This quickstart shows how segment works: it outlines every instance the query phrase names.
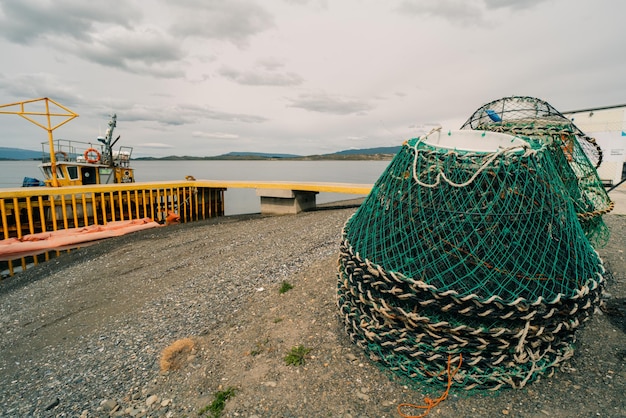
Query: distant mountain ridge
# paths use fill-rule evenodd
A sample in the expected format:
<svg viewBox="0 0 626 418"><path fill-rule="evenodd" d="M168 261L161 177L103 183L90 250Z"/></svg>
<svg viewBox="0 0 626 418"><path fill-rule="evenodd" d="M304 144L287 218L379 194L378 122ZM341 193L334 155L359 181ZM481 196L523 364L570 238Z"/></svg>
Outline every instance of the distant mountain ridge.
<svg viewBox="0 0 626 418"><path fill-rule="evenodd" d="M393 147L380 147L360 149L350 149L328 154L321 154L304 156L295 154L275 153L247 152L231 152L216 156L207 156L203 157L191 156L144 157L136 158L138 160L233 160L283 159L303 159L307 160L316 159L364 159L375 158L380 159L397 153L401 147L395 146ZM40 160L42 156L41 151L36 151L16 148L0 147L0 160Z"/></svg>
<svg viewBox="0 0 626 418"><path fill-rule="evenodd" d="M16 148L0 147L0 160L40 160L42 156L42 151L37 151Z"/></svg>
<svg viewBox="0 0 626 418"><path fill-rule="evenodd" d="M391 147L380 147L361 149L354 149L339 151L330 155L359 155L382 154L391 154L395 155L399 150L402 146L393 146Z"/></svg>
<svg viewBox="0 0 626 418"><path fill-rule="evenodd" d="M237 157L248 156L252 157L256 156L266 158L295 158L300 157L300 155L292 154L270 153L248 152L228 152L230 153L220 155L219 157L230 157L228 156Z"/></svg>

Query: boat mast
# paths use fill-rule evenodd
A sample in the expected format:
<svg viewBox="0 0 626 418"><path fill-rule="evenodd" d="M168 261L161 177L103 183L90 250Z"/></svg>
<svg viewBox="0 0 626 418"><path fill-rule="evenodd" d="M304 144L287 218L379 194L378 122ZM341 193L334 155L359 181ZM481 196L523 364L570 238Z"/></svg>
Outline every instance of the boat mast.
<svg viewBox="0 0 626 418"><path fill-rule="evenodd" d="M27 120L44 129L48 132L49 152L51 161L52 179L52 187L59 187L56 171L56 158L54 148L54 143L52 131L79 116L69 109L53 100L48 97L0 105L0 114L15 114L22 117ZM39 111L26 111L25 104L45 102L45 112ZM51 117L62 117L66 119L53 126ZM60 111L50 113L50 103L54 104L66 114ZM45 125L35 120L36 116L46 116L46 123ZM20 110L4 110L4 108L18 107Z"/></svg>
<svg viewBox="0 0 626 418"><path fill-rule="evenodd" d="M104 162L109 164L110 167L114 166L112 148L115 143L119 137L112 143L113 132L116 126L116 118L117 118L116 114L112 114L109 123L108 121L109 128L106 130L105 137L97 137L98 141L104 144L105 148L106 155L104 157Z"/></svg>

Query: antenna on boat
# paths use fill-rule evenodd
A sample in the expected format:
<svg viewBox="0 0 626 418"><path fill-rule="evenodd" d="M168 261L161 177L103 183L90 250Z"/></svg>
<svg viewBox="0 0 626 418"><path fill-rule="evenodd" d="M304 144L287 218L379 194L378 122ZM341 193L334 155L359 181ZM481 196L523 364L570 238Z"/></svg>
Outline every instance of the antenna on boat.
<svg viewBox="0 0 626 418"><path fill-rule="evenodd" d="M51 161L52 186L59 187L56 170L56 157L54 149L54 143L52 131L79 116L66 107L47 97L1 105L0 106L0 114L15 114L46 130L48 133L50 159ZM45 105L45 111L27 111L24 106L28 104L38 103L43 101ZM62 117L66 119L53 126L51 117ZM45 116L46 122L45 124L39 122L33 117L42 117ZM50 107L50 103L58 107L60 111L51 112ZM20 110L15 110L9 111L4 108L16 107Z"/></svg>
<svg viewBox="0 0 626 418"><path fill-rule="evenodd" d="M119 140L120 136L119 135L115 141L111 142L112 138L113 132L116 126L116 121L117 117L115 113L110 115L111 119L108 124L110 126L107 129L104 137L100 136L96 139L105 146L105 156L104 160L112 166L113 164L113 156L112 149L115 143Z"/></svg>

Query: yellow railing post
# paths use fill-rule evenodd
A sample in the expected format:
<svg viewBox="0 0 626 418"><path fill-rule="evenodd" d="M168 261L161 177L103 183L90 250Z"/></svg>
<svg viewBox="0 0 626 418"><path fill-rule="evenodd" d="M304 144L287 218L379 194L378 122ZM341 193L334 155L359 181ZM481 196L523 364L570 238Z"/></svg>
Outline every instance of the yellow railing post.
<svg viewBox="0 0 626 418"><path fill-rule="evenodd" d="M78 217L76 199L76 195L74 194L72 194L71 202L72 206L73 223L73 227L76 228L78 227Z"/></svg>
<svg viewBox="0 0 626 418"><path fill-rule="evenodd" d="M69 228L68 224L67 207L67 206L64 195L61 195L61 207L62 213L64 230Z"/></svg>
<svg viewBox="0 0 626 418"><path fill-rule="evenodd" d="M6 213L5 199L0 199L0 210L2 221L3 239L8 239L9 237L8 222L7 218Z"/></svg>
<svg viewBox="0 0 626 418"><path fill-rule="evenodd" d="M26 207L28 222L29 233L32 234L34 233L34 226L32 208L31 200L28 197L26 200Z"/></svg>
<svg viewBox="0 0 626 418"><path fill-rule="evenodd" d="M38 201L39 209L40 222L41 228L41 232L45 232L46 230L45 209L43 199L41 195L37 197Z"/></svg>
<svg viewBox="0 0 626 418"><path fill-rule="evenodd" d="M54 194L49 196L52 227L53 231L54 231L58 230L58 226L56 212L55 202L55 198Z"/></svg>
<svg viewBox="0 0 626 418"><path fill-rule="evenodd" d="M82 193L81 196L82 205L83 209L83 225L88 227L89 223L89 210L86 195L85 193ZM92 208L92 213L93 211L93 201L91 204Z"/></svg>
<svg viewBox="0 0 626 418"><path fill-rule="evenodd" d="M112 221L147 217L160 222L164 221L169 211L176 212L184 223L224 215L224 192L228 187L245 188L282 188L300 190L314 190L343 193L367 194L370 185L289 183L281 182L258 182L218 181L197 180L192 183L188 181L153 182L75 186L56 188L45 187L41 188L24 188L0 189L0 213L2 224L0 230L3 234L3 240L12 236L22 237L23 233L35 233L93 224L105 224Z"/></svg>
<svg viewBox="0 0 626 418"><path fill-rule="evenodd" d="M19 202L17 197L13 198L13 212L15 219L17 235L17 237L21 239L22 237L22 231L21 226L22 226L19 207Z"/></svg>

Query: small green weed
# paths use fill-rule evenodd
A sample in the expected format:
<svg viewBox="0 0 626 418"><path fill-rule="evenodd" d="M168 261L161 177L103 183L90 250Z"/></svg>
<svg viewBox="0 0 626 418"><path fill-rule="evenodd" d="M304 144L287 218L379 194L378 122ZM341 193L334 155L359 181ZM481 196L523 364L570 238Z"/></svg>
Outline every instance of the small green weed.
<svg viewBox="0 0 626 418"><path fill-rule="evenodd" d="M198 416L207 416L211 418L218 418L221 414L225 407L225 404L227 400L234 396L236 388L232 387L229 387L222 391L219 391L215 393L213 402L205 407L198 411Z"/></svg>
<svg viewBox="0 0 626 418"><path fill-rule="evenodd" d="M282 294L283 294L292 289L293 287L293 285L292 285L286 281L283 281L279 289L279 293Z"/></svg>
<svg viewBox="0 0 626 418"><path fill-rule="evenodd" d="M309 348L307 348L302 345L298 345L300 346L293 347L288 354L284 358L286 364L289 365L299 366L305 364L305 356L312 350Z"/></svg>
<svg viewBox="0 0 626 418"><path fill-rule="evenodd" d="M256 356L260 354L266 349L270 342L269 338L265 338L264 340L256 342L255 345L255 349L252 350L248 353L252 356Z"/></svg>

